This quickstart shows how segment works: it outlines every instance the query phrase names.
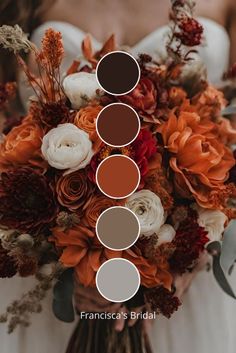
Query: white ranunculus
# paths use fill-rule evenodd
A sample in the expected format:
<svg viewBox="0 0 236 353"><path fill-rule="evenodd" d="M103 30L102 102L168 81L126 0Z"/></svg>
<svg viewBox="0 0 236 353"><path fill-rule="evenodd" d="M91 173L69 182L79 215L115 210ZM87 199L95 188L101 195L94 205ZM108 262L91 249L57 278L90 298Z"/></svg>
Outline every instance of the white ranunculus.
<svg viewBox="0 0 236 353"><path fill-rule="evenodd" d="M160 198L154 193L149 190L144 189L140 191L136 192L129 197L126 203L126 207L133 211L137 217L139 221L140 225L140 235L149 236L153 235L155 232L157 235L161 227L165 221L164 210Z"/></svg>
<svg viewBox="0 0 236 353"><path fill-rule="evenodd" d="M92 144L87 133L70 123L66 123L57 126L59 127L54 128L47 133L43 138L41 150L44 157L46 159L50 166L60 170L69 169L65 174L84 168L89 164L91 159L93 155Z"/></svg>
<svg viewBox="0 0 236 353"><path fill-rule="evenodd" d="M63 84L64 90L66 95L70 101L73 109L78 109L82 106L88 102L86 101L93 99L97 97L97 93L100 88L96 78L96 74L84 72L80 72L69 75L64 79Z"/></svg>
<svg viewBox="0 0 236 353"><path fill-rule="evenodd" d="M208 233L208 238L212 241L220 241L225 228L225 224L228 219L226 215L222 212L218 210L210 210L199 207L197 207L198 216L199 216L198 220L198 224L205 229Z"/></svg>
<svg viewBox="0 0 236 353"><path fill-rule="evenodd" d="M173 238L174 239L176 232L174 228L170 225L169 224L166 224L162 225L157 235L158 235L158 239L156 245L158 247L163 244L166 243L172 242Z"/></svg>

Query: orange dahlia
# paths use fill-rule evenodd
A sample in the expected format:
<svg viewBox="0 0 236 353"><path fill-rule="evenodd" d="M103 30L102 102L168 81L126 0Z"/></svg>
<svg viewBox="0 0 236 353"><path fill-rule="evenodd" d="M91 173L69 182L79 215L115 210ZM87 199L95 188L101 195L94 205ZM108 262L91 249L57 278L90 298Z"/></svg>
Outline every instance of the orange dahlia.
<svg viewBox="0 0 236 353"><path fill-rule="evenodd" d="M215 138L208 138L207 134L198 133L198 126L194 117L183 113L178 119L175 114L171 113L168 121L162 124L158 129L162 136L165 147L171 154L169 163L171 168L174 172L174 178L176 189L181 196L190 198L193 196L199 204L204 207L211 208L212 206L208 196L212 190L221 190L225 188L224 182L228 179L230 169L234 166L235 162L231 151ZM199 123L199 130L201 133L204 126Z"/></svg>
<svg viewBox="0 0 236 353"><path fill-rule="evenodd" d="M167 267L163 268L151 262L143 257L138 247L123 251L116 251L108 249L101 244L96 236L94 231L92 231L87 227L82 224L80 224L68 230L58 227L53 228L52 231L53 236L52 239L57 247L63 248L63 251L60 260L65 267L75 267L75 272L79 282L85 286L95 286L95 281L96 273L101 265L106 261L113 258L118 258L122 257L127 259L134 263L140 272L142 284L147 287L154 287L160 284L164 285L166 288L170 288L172 282L172 278Z"/></svg>

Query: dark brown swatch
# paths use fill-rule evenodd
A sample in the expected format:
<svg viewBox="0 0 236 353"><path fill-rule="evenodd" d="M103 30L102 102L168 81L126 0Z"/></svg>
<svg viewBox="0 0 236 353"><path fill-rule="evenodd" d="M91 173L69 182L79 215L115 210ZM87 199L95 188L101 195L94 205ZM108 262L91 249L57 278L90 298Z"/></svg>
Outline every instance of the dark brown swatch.
<svg viewBox="0 0 236 353"><path fill-rule="evenodd" d="M129 144L136 138L140 128L139 118L137 114L132 108L125 104L119 103L115 103L107 106L101 111L96 121L97 125L97 130L98 134L103 141L107 144L117 147L121 147Z"/></svg>
<svg viewBox="0 0 236 353"><path fill-rule="evenodd" d="M97 184L101 191L106 195L112 198L117 198L121 199L126 197L130 195L135 191L139 184L140 178L140 173L138 168L135 162L131 159L123 155L113 155L108 157L100 163L96 173L96 178Z"/></svg>
<svg viewBox="0 0 236 353"><path fill-rule="evenodd" d="M103 57L100 61L97 67L97 78L99 83L104 90L111 94L118 95L125 94L134 89L139 80L140 74L140 70L137 62L129 53L119 51L115 51L108 54Z"/></svg>
<svg viewBox="0 0 236 353"><path fill-rule="evenodd" d="M97 236L103 245L113 250L122 250L126 249L130 247L135 243L139 236L140 229L139 222L135 214L126 207L118 207L112 207L106 210L102 213L98 219L96 227Z"/></svg>

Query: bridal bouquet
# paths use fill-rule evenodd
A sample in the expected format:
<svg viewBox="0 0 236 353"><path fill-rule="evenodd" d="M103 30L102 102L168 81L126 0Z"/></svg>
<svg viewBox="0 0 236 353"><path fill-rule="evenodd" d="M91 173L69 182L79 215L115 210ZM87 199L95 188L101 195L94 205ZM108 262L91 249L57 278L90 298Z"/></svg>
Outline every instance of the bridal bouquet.
<svg viewBox="0 0 236 353"><path fill-rule="evenodd" d="M98 52L94 52L89 37L85 38L82 44L83 58L74 61L63 76L60 69L64 54L61 34L51 29L46 30L41 49L37 49L27 38L19 27L1 26L0 31L0 42L3 47L13 51L35 94L30 101L27 115L7 125L0 146L0 277L33 276L38 280L36 287L12 303L1 317L2 322L9 322L10 333L19 324L28 325L29 313L41 311L41 302L49 288L54 287L53 311L58 318L68 322L74 320L73 289L74 280L85 287L94 287L97 269L107 260L118 257L130 260L140 272L141 286L135 298L125 304L127 308L148 304L151 310L169 318L180 305L180 300L175 294L174 281L176 277L194 271L202 255L209 253L213 258L213 270L219 284L230 295L235 297L220 262L223 233L230 220L236 217L234 199L236 195L235 178L235 155L230 147L236 142L236 133L229 120L223 116L228 104L223 94L208 82L203 70L196 69L192 64L196 46L202 42L203 28L191 15L189 2L174 1L170 34L167 43L167 59L159 63L144 53L138 59L142 77L135 89L126 95L112 96L102 90L97 82L95 73L97 64L104 55L116 49L113 35ZM128 199L114 200L102 194L96 185L95 176L98 165L111 154L120 154L132 158L139 167L141 177L138 189ZM117 205L125 206L135 213L141 226L139 239L130 249L119 251L107 249L98 241L95 228L98 217L105 209ZM116 148L106 145L99 137L96 130L96 118L103 107L115 102L127 103L139 114L141 129L137 137L129 146ZM8 101L15 93L15 83L0 85L0 108L7 111ZM38 71L38 76L32 73L23 59L23 51L34 56ZM104 340L114 336L111 321L106 327L109 334ZM141 345L135 352L142 351ZM140 338L136 330L136 340Z"/></svg>

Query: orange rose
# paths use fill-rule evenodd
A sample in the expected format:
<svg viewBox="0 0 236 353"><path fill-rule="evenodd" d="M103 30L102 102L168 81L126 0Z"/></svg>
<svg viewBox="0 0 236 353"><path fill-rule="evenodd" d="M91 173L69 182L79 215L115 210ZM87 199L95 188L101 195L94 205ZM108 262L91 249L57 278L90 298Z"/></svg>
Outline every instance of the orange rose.
<svg viewBox="0 0 236 353"><path fill-rule="evenodd" d="M102 109L103 107L99 105L90 105L86 107L79 110L75 117L74 122L75 125L89 134L90 139L93 143L93 150L98 151L101 146L102 142L98 136L97 132L96 131L96 120L99 113Z"/></svg>
<svg viewBox="0 0 236 353"><path fill-rule="evenodd" d="M85 214L83 220L84 223L89 227L95 228L97 220L100 214L105 210L111 207L115 206L124 205L124 201L120 200L111 199L104 195L99 193L97 193L90 199L89 203L86 208Z"/></svg>
<svg viewBox="0 0 236 353"><path fill-rule="evenodd" d="M56 184L56 190L59 203L63 206L67 207L71 211L77 210L83 211L86 203L88 204L93 193L95 189L95 185L91 183L87 176L87 172L83 169L63 176L63 175L59 178Z"/></svg>
<svg viewBox="0 0 236 353"><path fill-rule="evenodd" d="M161 284L168 288L171 286L172 278L167 268L155 264L150 262L142 256L140 250L136 247L123 251L113 251L103 246L95 235L95 232L80 224L68 230L59 227L55 227L52 231L53 236L51 239L57 247L62 247L63 251L60 260L65 267L74 267L75 269L76 276L81 284L85 286L95 286L95 281L96 273L101 265L106 261L113 258L118 258L122 257L127 259L134 263L140 272L142 285L149 287L154 287Z"/></svg>
<svg viewBox="0 0 236 353"><path fill-rule="evenodd" d="M158 130L162 135L165 147L172 153L170 159L170 166L175 173L175 183L177 191L181 196L190 198L193 196L201 207L211 208L213 206L209 200L209 193L213 190L219 191L225 188L224 182L228 179L229 170L234 166L235 162L231 151L215 138L208 138L207 135L197 133L197 127L194 122L188 115L183 115L178 118L172 113L169 118L169 120L161 125ZM204 127L199 125L199 131Z"/></svg>
<svg viewBox="0 0 236 353"><path fill-rule="evenodd" d="M46 161L42 157L41 152L41 148L42 140L44 133L42 128L38 124L33 121L24 121L21 125L15 127L8 133L3 142L0 146L0 172L5 171L12 168L20 166L29 166L33 168L41 169L45 169L47 165Z"/></svg>

